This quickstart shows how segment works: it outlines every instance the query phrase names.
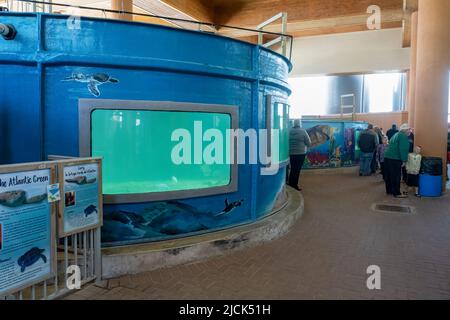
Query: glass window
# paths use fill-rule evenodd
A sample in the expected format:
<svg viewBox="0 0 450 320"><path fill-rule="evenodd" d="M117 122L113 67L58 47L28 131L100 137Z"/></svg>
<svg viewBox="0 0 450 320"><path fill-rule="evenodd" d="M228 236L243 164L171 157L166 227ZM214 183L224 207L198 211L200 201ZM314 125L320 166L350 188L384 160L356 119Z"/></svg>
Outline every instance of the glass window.
<svg viewBox="0 0 450 320"><path fill-rule="evenodd" d="M399 73L387 73L385 74L369 74L364 76L364 99L365 111L370 113L399 111L402 110L403 100L403 74Z"/></svg>
<svg viewBox="0 0 450 320"><path fill-rule="evenodd" d="M225 158L230 154L227 149L223 153L223 161L219 164L201 164L194 164L194 149L201 152L212 142L204 142L202 133L194 130L194 122L200 122L204 134L209 129L215 129L223 135L225 141L226 130L232 128L232 120L230 114L198 112L139 110L94 109L91 116L91 155L104 157L103 166L103 193L107 195L117 195L136 194L199 189L227 186L231 179L231 166ZM172 141L172 133L178 129L186 129L190 136L191 153L189 157L192 164L186 165L177 165L172 158L172 150L179 142Z"/></svg>
<svg viewBox="0 0 450 320"><path fill-rule="evenodd" d="M382 74L341 75L333 76L313 76L294 78L289 79L289 83L292 89L292 94L290 98L292 108L291 115L294 118L300 118L303 116L317 116L339 114L341 113L341 96L353 96L354 99L344 99L344 104L348 104L347 100L354 102L354 109L356 113L386 112L399 111L404 110L406 97L406 73L384 73ZM344 110L344 113L351 113L351 108Z"/></svg>
<svg viewBox="0 0 450 320"><path fill-rule="evenodd" d="M301 118L302 115L326 115L328 108L330 92L329 77L325 76L318 76L316 77L307 77L293 78L289 79L289 83L292 89L292 93L290 97L291 104L293 107L291 116L294 118Z"/></svg>
<svg viewBox="0 0 450 320"><path fill-rule="evenodd" d="M277 129L279 133L278 137L278 141L274 141L275 137L272 133L270 141L271 145L269 148L271 154L275 143L278 143L278 148L279 164L289 160L289 112L290 106L284 103L277 102L273 102L272 97L269 97L268 100L269 116L267 120L271 122L267 124L267 128L272 129Z"/></svg>

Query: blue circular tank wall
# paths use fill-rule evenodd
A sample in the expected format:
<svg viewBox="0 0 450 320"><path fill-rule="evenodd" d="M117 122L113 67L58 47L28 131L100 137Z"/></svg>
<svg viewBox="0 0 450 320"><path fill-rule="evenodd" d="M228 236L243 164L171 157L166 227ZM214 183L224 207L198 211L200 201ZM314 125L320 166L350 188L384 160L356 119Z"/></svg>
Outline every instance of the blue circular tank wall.
<svg viewBox="0 0 450 320"><path fill-rule="evenodd" d="M286 103L290 92L286 80L291 66L287 59L271 51L247 43L205 33L170 28L162 26L82 17L78 28L71 28L66 17L61 15L0 13L0 22L13 24L18 30L17 39L10 41L0 40L0 151L0 164L47 160L49 155L80 156L78 103L80 99L96 99L166 101L199 104L238 106L238 127L242 129L266 129L266 96L276 97L278 101ZM284 188L286 169L283 165L276 175L263 176L260 172L261 165L239 165L237 191L209 196L186 198L170 201L106 205L104 209L104 224L102 235L104 245L118 245L153 241L221 229L252 222L282 207L286 201ZM81 81L63 81L74 74L92 75L102 73L119 80L119 83L107 83L99 86L97 91ZM216 217L214 213L223 210L225 201L235 201L240 199L245 201L230 214Z"/></svg>

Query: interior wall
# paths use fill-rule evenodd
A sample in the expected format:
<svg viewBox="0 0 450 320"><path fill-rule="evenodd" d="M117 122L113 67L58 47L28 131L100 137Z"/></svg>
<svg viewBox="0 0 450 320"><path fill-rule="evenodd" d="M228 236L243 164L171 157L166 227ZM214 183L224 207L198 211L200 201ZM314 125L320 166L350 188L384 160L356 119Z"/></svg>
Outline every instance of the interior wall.
<svg viewBox="0 0 450 320"><path fill-rule="evenodd" d="M407 110L402 112L374 113L357 113L354 118L349 114L344 115L342 118L340 114L317 116L306 116L302 119L319 119L324 121L337 120L360 121L370 123L383 129L385 133L391 128L394 123L399 126L404 123L408 123L408 114Z"/></svg>
<svg viewBox="0 0 450 320"><path fill-rule="evenodd" d="M290 76L295 77L309 75L374 72L398 70L407 70L410 66L410 48L402 48L402 29L390 29L358 32L338 34L297 38L294 40L292 60L294 67Z"/></svg>
<svg viewBox="0 0 450 320"><path fill-rule="evenodd" d="M383 129L385 133L391 128L394 123L399 127L404 123L408 123L408 112L403 112L379 113L356 114L356 121L362 121L370 123Z"/></svg>

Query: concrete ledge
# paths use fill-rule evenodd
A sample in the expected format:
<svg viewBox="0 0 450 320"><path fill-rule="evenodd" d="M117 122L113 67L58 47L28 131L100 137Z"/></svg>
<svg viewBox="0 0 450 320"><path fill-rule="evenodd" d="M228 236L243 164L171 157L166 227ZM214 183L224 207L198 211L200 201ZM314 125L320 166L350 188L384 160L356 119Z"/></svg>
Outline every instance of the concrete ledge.
<svg viewBox="0 0 450 320"><path fill-rule="evenodd" d="M288 187L288 200L286 205L279 211L255 223L225 230L192 237L148 244L113 248L106 248L102 250L102 267L103 279L108 279L130 274L135 274L167 267L199 261L251 247L279 238L288 233L297 220L301 217L304 211L304 200L300 193Z"/></svg>
<svg viewBox="0 0 450 320"><path fill-rule="evenodd" d="M302 170L301 174L304 175L325 175L346 174L354 174L358 175L359 170L359 166L354 166L352 167L331 168L326 168L308 169Z"/></svg>

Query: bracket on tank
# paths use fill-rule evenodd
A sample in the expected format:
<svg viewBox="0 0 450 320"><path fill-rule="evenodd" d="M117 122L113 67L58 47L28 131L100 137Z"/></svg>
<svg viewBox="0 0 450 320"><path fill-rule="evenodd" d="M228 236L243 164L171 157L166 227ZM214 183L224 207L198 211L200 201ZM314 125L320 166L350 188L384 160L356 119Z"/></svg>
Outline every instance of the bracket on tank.
<svg viewBox="0 0 450 320"><path fill-rule="evenodd" d="M13 25L0 23L0 35L6 40L12 40L16 37L17 33L17 31Z"/></svg>

